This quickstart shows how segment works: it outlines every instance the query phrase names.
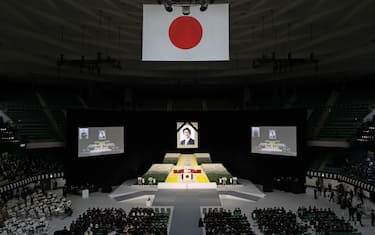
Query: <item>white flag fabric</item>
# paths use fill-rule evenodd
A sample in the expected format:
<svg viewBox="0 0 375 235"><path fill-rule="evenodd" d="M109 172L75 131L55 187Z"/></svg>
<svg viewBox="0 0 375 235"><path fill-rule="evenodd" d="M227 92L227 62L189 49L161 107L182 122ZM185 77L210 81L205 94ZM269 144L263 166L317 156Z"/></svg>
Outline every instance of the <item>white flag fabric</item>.
<svg viewBox="0 0 375 235"><path fill-rule="evenodd" d="M196 5L190 6L190 14L186 16L182 14L182 7L173 5L173 12L167 12L163 5L145 4L143 7L143 25L142 58L143 61L224 61L229 60L229 9L228 4L209 4L207 10L200 12L200 5Z"/></svg>

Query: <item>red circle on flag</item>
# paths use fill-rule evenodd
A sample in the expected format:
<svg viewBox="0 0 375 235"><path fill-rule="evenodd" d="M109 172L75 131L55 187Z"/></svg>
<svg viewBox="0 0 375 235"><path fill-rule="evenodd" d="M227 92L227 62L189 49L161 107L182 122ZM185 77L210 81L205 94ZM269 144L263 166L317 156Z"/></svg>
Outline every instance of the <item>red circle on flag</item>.
<svg viewBox="0 0 375 235"><path fill-rule="evenodd" d="M169 37L174 46L181 49L190 49L198 45L201 40L203 32L202 27L200 23L196 18L189 16L180 16L174 20L170 25L169 30Z"/></svg>
<svg viewBox="0 0 375 235"><path fill-rule="evenodd" d="M187 178L189 178L189 175L184 176Z"/></svg>

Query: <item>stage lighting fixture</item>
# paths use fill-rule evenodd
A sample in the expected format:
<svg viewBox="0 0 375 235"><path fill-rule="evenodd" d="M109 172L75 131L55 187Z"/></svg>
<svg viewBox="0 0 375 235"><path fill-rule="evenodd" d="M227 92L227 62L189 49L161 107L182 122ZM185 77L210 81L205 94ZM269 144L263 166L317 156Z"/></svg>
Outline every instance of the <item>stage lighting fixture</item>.
<svg viewBox="0 0 375 235"><path fill-rule="evenodd" d="M188 5L182 5L182 14L185 15L190 15L190 6Z"/></svg>
<svg viewBox="0 0 375 235"><path fill-rule="evenodd" d="M164 0L163 3L166 11L168 12L172 12L173 10L172 6L172 2L169 0Z"/></svg>
<svg viewBox="0 0 375 235"><path fill-rule="evenodd" d="M206 11L208 7L208 0L201 0L201 4L200 11Z"/></svg>

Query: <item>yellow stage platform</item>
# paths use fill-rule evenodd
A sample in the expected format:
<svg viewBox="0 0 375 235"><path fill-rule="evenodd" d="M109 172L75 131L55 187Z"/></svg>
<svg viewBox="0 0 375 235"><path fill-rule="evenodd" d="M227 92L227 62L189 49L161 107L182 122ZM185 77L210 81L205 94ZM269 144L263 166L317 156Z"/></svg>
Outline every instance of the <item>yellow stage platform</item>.
<svg viewBox="0 0 375 235"><path fill-rule="evenodd" d="M170 172L165 182L166 183L178 183L182 181L179 173L174 173L174 170L179 170L188 169L199 170L202 172L200 173L193 173L194 175L194 183L209 183L209 180L203 169L199 166L197 162L196 157L194 154L181 154L176 165Z"/></svg>

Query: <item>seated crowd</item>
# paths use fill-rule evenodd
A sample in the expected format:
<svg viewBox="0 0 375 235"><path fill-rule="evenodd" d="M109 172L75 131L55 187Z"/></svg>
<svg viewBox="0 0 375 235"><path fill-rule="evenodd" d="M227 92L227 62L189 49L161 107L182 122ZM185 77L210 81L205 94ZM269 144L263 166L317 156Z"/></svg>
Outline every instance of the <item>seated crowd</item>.
<svg viewBox="0 0 375 235"><path fill-rule="evenodd" d="M74 221L70 224L70 234L75 234L80 235L85 234L107 234L113 231L121 230L121 232L125 228L127 224L127 220L126 213L123 209L118 209L114 208L108 209L90 208L80 216Z"/></svg>
<svg viewBox="0 0 375 235"><path fill-rule="evenodd" d="M4 184L27 178L27 177L41 174L50 173L61 172L63 167L61 162L54 161L49 160L50 157L44 157L40 156L38 157L24 156L20 156L16 154L11 154L7 152L3 152L0 156L0 177L3 183Z"/></svg>
<svg viewBox="0 0 375 235"><path fill-rule="evenodd" d="M5 235L12 234L16 235L20 234L38 234L45 233L48 228L48 220L53 216L65 217L72 214L71 201L66 200L64 197L51 193L44 192L40 187L30 188L25 187L2 195L0 202L0 234Z"/></svg>
<svg viewBox="0 0 375 235"><path fill-rule="evenodd" d="M209 211L203 210L204 215L203 222L200 220L199 225L205 227L206 234L209 235L239 234L244 235L253 235L254 233L251 228L247 218L245 214L242 214L241 209L237 208L232 212L230 210L226 210L222 208L218 209L219 208L209 208Z"/></svg>
<svg viewBox="0 0 375 235"><path fill-rule="evenodd" d="M374 156L370 156L366 158L363 161L354 163L347 160L345 165L344 168L343 174L353 178L359 179L370 183L374 183L375 185L375 158Z"/></svg>
<svg viewBox="0 0 375 235"><path fill-rule="evenodd" d="M288 212L282 207L255 209L252 213L252 217L256 222L260 231L266 235L279 234L283 234L287 235L292 234L307 234L305 233L323 234L321 235L338 233L347 234L356 234L356 231L350 223L344 220L344 218L340 218L329 208L324 209L313 207L298 207L297 214L296 214L289 210Z"/></svg>
<svg viewBox="0 0 375 235"><path fill-rule="evenodd" d="M0 143L11 142L15 141L16 139L15 130L11 127L6 124L3 123L2 125L1 120L1 116L0 118Z"/></svg>
<svg viewBox="0 0 375 235"><path fill-rule="evenodd" d="M266 235L279 234L292 235L303 234L307 231L307 227L297 222L297 215L291 211L287 211L282 207L276 207L272 208L255 209L252 213L252 218L257 222L259 230Z"/></svg>
<svg viewBox="0 0 375 235"><path fill-rule="evenodd" d="M151 208L132 208L129 214L128 221L130 225L128 231L129 234L167 234L169 217L169 212L161 208L160 212L155 207L155 211Z"/></svg>
<svg viewBox="0 0 375 235"><path fill-rule="evenodd" d="M162 235L167 234L169 217L169 212L164 210L159 211L159 208L151 209L153 208L132 208L128 215L126 213L123 209L115 208L90 208L76 219L70 226L70 230L64 230L65 234L79 235L86 234L106 234L116 232L116 234L141 235Z"/></svg>
<svg viewBox="0 0 375 235"><path fill-rule="evenodd" d="M353 232L353 227L347 222L343 219L338 218L334 212L330 208L326 209L318 209L315 207L299 207L297 211L298 217L309 224L315 231L316 234L328 234L334 232L342 232L349 233Z"/></svg>

